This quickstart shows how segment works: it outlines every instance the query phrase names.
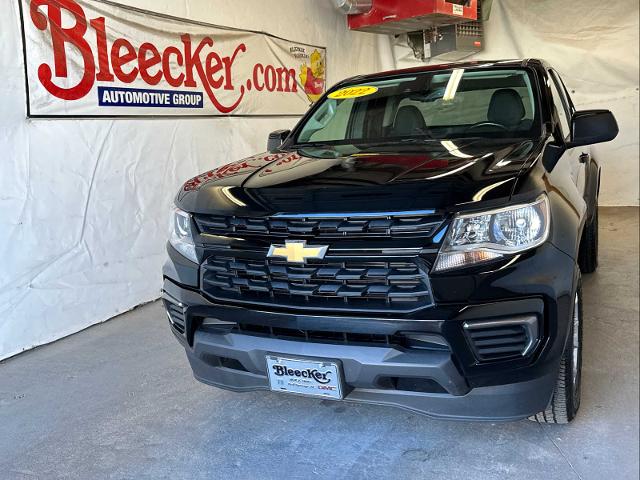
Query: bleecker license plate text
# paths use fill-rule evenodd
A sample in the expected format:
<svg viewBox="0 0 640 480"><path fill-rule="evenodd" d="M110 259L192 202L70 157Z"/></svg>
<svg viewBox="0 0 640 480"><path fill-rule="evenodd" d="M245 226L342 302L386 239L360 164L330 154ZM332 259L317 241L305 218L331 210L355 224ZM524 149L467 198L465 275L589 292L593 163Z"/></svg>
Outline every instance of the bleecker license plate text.
<svg viewBox="0 0 640 480"><path fill-rule="evenodd" d="M311 361L299 359L292 359L273 356L267 356L267 366L271 390L292 393L337 399L342 399L340 371L337 364L331 362Z"/></svg>

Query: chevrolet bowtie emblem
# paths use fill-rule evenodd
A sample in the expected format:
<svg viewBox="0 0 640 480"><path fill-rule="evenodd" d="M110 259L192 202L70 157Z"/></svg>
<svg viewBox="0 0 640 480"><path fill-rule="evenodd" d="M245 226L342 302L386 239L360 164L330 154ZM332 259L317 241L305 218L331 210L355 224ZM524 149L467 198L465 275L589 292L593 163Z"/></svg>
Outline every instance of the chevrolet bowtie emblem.
<svg viewBox="0 0 640 480"><path fill-rule="evenodd" d="M291 263L305 263L307 259L323 259L329 246L307 246L305 240L287 240L284 245L271 245L267 257L279 257L284 258Z"/></svg>

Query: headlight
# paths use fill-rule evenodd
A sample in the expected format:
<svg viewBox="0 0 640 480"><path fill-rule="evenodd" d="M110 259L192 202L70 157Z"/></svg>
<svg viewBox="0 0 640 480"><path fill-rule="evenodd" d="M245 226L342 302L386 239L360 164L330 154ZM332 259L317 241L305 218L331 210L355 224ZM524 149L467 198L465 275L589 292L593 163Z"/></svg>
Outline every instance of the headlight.
<svg viewBox="0 0 640 480"><path fill-rule="evenodd" d="M435 266L434 271L444 271L499 258L509 254L517 253L540 245L547 239L549 231L549 206L547 196L543 195L532 203L508 207L490 211L471 214L457 215L454 219L438 255Z"/></svg>
<svg viewBox="0 0 640 480"><path fill-rule="evenodd" d="M183 211L176 207L173 206L170 217L170 224L169 241L172 246L185 257L194 262L198 263L195 249L195 245L192 234L191 223L191 215L188 213Z"/></svg>

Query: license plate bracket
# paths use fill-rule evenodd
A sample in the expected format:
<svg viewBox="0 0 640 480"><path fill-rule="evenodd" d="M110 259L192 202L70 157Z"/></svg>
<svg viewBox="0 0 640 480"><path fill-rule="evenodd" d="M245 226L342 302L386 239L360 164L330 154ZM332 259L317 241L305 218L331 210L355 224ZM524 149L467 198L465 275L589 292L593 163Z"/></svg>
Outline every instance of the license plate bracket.
<svg viewBox="0 0 640 480"><path fill-rule="evenodd" d="M273 391L338 400L343 398L342 378L340 366L337 362L333 361L286 357L277 355L267 355L266 360L268 376L271 390Z"/></svg>

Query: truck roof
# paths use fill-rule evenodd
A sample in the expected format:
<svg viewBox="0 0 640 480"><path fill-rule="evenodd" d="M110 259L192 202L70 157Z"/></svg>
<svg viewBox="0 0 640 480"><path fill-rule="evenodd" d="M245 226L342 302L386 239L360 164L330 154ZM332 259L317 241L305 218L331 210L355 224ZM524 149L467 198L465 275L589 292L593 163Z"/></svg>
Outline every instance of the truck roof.
<svg viewBox="0 0 640 480"><path fill-rule="evenodd" d="M423 65L415 67L385 71L351 77L339 82L341 84L347 82L360 81L364 81L406 74L445 70L456 68L472 69L477 68L490 68L494 67L499 68L509 67L518 68L544 65L544 60L528 58L526 59L483 60L478 60L463 62L455 62L439 64Z"/></svg>

